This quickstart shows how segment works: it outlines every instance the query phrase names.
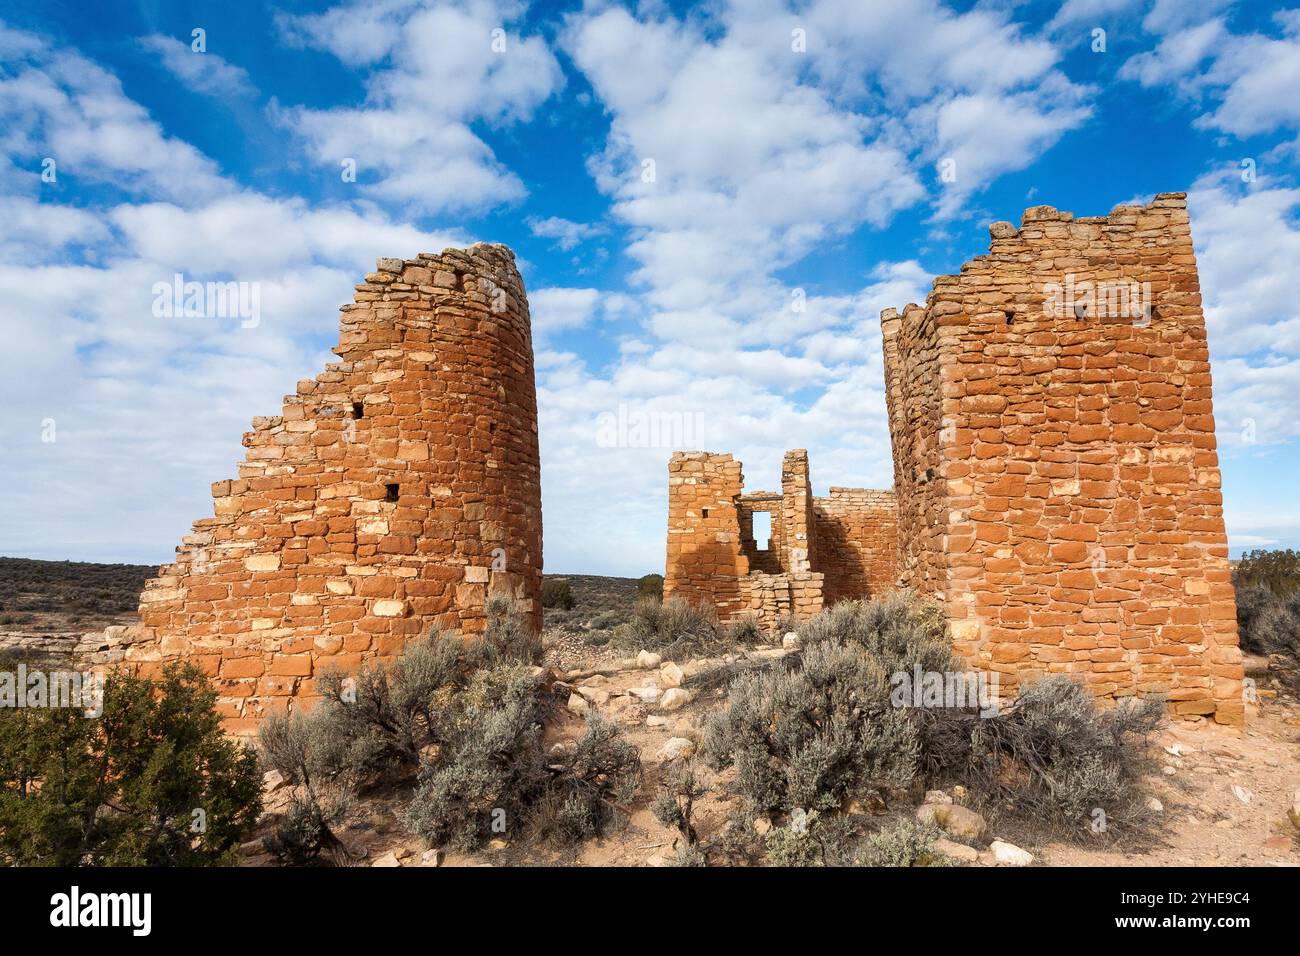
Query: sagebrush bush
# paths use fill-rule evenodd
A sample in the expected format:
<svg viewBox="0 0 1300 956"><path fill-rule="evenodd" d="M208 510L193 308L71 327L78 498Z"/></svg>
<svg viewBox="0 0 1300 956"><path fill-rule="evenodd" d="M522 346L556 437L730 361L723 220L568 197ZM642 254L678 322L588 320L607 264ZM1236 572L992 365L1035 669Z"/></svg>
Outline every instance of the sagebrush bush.
<svg viewBox="0 0 1300 956"><path fill-rule="evenodd" d="M814 810L806 813L801 811L795 814L787 825L771 829L765 837L767 866L780 867L806 867L843 866L854 862L853 854L857 836L854 824L840 813L825 814Z"/></svg>
<svg viewBox="0 0 1300 956"><path fill-rule="evenodd" d="M804 649L801 668L744 674L732 685L726 705L706 722L701 750L714 769L736 766L735 786L758 811L787 813L797 808L828 809L878 786L907 786L919 770L920 735L908 712L890 706L888 674L861 645L825 640Z"/></svg>
<svg viewBox="0 0 1300 956"><path fill-rule="evenodd" d="M261 781L255 755L223 733L213 686L193 664L172 664L154 681L116 670L105 677L102 711L96 718L70 707L0 708L0 863L23 866L185 866L234 864L240 844L249 838L261 811Z"/></svg>
<svg viewBox="0 0 1300 956"><path fill-rule="evenodd" d="M907 591L894 591L876 599L842 601L810 619L797 629L804 647L828 641L862 646L888 674L909 673L918 665L923 672L947 672L953 669L954 663L942 610L935 602Z"/></svg>
<svg viewBox="0 0 1300 956"><path fill-rule="evenodd" d="M362 768L350 759L350 741L336 737L336 728L326 717L327 705L321 705L313 713L269 714L259 727L258 746L264 763L281 774L285 781L295 789L289 808L263 842L267 850L282 864L301 866L320 862L324 853L328 862L341 862L346 856L346 851L334 831L351 805L354 791L361 779Z"/></svg>
<svg viewBox="0 0 1300 956"><path fill-rule="evenodd" d="M716 655L735 648L738 642L752 642L756 639L743 627L736 629L721 627L712 608L693 605L681 597L674 596L662 601L644 597L638 601L631 621L616 632L615 639L617 645L629 650L647 650L659 653L666 660L679 660Z"/></svg>
<svg viewBox="0 0 1300 956"><path fill-rule="evenodd" d="M1083 685L1065 676L1052 676L1023 687L1012 706L992 718L970 720L970 753L964 767L954 767L972 788L995 808L1001 807L1067 833L1087 831L1096 811L1104 813L1108 830L1133 830L1149 818L1140 782L1150 767L1150 740L1163 721L1163 699L1127 700L1103 709Z"/></svg>
<svg viewBox="0 0 1300 956"><path fill-rule="evenodd" d="M868 838L863 849L862 863L867 866L890 867L945 866L953 862L933 848L942 833L932 821L921 822L909 817L904 817Z"/></svg>
<svg viewBox="0 0 1300 956"><path fill-rule="evenodd" d="M677 763L671 767L651 806L652 813L661 824L677 829L684 847L693 847L699 840L694 818L694 803L709 791L689 761Z"/></svg>
<svg viewBox="0 0 1300 956"><path fill-rule="evenodd" d="M536 664L542 657L542 647L540 637L512 600L500 595L489 598L486 605L487 623L484 632L476 641L476 665L481 666L493 666L503 663L513 663Z"/></svg>
<svg viewBox="0 0 1300 956"><path fill-rule="evenodd" d="M847 602L830 609L800 627L805 646L798 664L741 674L731 683L727 704L707 721L700 753L713 769L736 768L732 785L752 810L778 817L802 810L822 812L820 827L830 826L848 800L926 782L964 782L974 801L991 811L1030 817L1075 837L1089 831L1100 810L1113 834L1138 829L1147 817L1141 786L1153 734L1162 719L1162 700L1130 701L1102 709L1083 686L1065 677L1051 677L1023 689L1013 705L992 716L975 708L896 706L891 699L891 674L956 671L941 619L928 603L905 593L866 602ZM787 833L782 852L795 859L805 842Z"/></svg>
<svg viewBox="0 0 1300 956"><path fill-rule="evenodd" d="M522 832L530 827L542 838L562 843L600 834L609 820L612 803L629 797L639 783L641 771L638 752L622 738L616 727L596 715L590 715L584 735L558 765L548 759L542 740L545 707L538 693L538 678L522 665L503 664L476 673L464 693L457 697L454 733L436 757L421 765L418 786L406 815L411 828L431 845L447 845L467 851L479 848L495 834Z"/></svg>
<svg viewBox="0 0 1300 956"><path fill-rule="evenodd" d="M457 701L457 718L449 727L449 737L439 758L422 764L417 788L407 814L410 827L431 845L447 845L466 850L476 849L490 838L493 825L511 827L521 822L524 809L539 797L547 775L542 740L544 714L537 691L537 679L521 665L501 665L475 674L469 686Z"/></svg>
<svg viewBox="0 0 1300 956"><path fill-rule="evenodd" d="M543 608L569 610L574 608L576 602L569 582L564 579L547 578L543 582L541 599Z"/></svg>

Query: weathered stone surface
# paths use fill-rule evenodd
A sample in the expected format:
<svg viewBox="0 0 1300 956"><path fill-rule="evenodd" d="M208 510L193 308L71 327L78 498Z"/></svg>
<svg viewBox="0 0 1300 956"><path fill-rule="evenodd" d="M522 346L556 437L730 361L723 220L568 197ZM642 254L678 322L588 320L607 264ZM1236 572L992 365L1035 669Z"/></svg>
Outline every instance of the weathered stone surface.
<svg viewBox="0 0 1300 956"><path fill-rule="evenodd" d="M1014 694L1023 676L1062 673L1080 678L1100 697L1166 694L1173 716L1208 716L1230 725L1243 721L1242 670L1222 506L1206 333L1185 196L1165 193L1147 207L1121 207L1105 218L1080 221L1047 205L1026 209L1019 231L1002 222L992 227L992 252L937 280L926 304L882 312L883 351L898 510L898 574L903 583L942 600L957 653L977 668L999 673L1002 695Z"/></svg>
<svg viewBox="0 0 1300 956"><path fill-rule="evenodd" d="M678 451L669 461L669 521L664 595L714 607L724 623L749 615L763 628L772 628L788 616L803 620L837 600L867 596L887 589L894 584L896 552L894 499L890 492L832 487L827 498L813 498L807 451L798 448L785 454L781 493L743 491L742 465L729 454ZM754 514L769 514L772 523L768 547L760 549L754 534Z"/></svg>
<svg viewBox="0 0 1300 956"><path fill-rule="evenodd" d="M950 835L961 840L972 840L980 838L985 832L986 822L980 814L965 807L949 803L926 803L917 809L917 818L923 822L933 822Z"/></svg>
<svg viewBox="0 0 1300 956"><path fill-rule="evenodd" d="M514 599L535 629L540 629L541 526L536 404L529 312L513 254L505 246L481 244L412 261L385 257L343 310L335 360L318 377L300 382L279 415L257 417L243 440L248 453L235 478L213 483L214 516L197 521L171 563L148 583L141 597L141 637L124 648L128 664L149 675L173 658L199 659L214 674L226 727L234 733L253 733L261 716L311 703L315 696L314 673L326 666L349 672L368 662L394 660L406 643L435 626L468 634L483 630L487 598L498 593Z"/></svg>
<svg viewBox="0 0 1300 956"><path fill-rule="evenodd" d="M994 840L988 848L999 865L1020 867L1030 865L1034 859L1032 854L1012 844L999 840Z"/></svg>
<svg viewBox="0 0 1300 956"><path fill-rule="evenodd" d="M675 710L687 705L692 701L692 694L687 690L680 688L671 688L663 693L659 700L659 706L664 710Z"/></svg>

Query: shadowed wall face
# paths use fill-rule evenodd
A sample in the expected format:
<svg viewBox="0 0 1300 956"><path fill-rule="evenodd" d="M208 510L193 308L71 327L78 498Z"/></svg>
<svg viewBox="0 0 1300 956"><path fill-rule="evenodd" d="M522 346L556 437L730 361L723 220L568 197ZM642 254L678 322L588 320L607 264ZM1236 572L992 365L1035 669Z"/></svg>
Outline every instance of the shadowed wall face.
<svg viewBox="0 0 1300 956"><path fill-rule="evenodd" d="M215 517L198 520L170 564L145 586L140 605L141 625L126 636L126 659L146 674L177 657L195 661L215 678L228 729L250 733L264 714L313 700L316 676L327 666L348 673L367 661L393 661L408 641L435 626L468 634L484 629L489 595L508 596L540 630L541 513L535 385L528 305L513 255L505 246L481 244L409 260L382 259L342 311L337 360L286 398L281 414L254 419L238 477L213 484Z"/></svg>
<svg viewBox="0 0 1300 956"><path fill-rule="evenodd" d="M758 491L744 494L741 465L728 454L678 452L669 462L669 520L665 596L680 596L697 605L715 608L724 623L748 613L764 628L812 616L834 600L869 596L893 586L896 550L895 511L891 492L834 488L829 498L813 498L807 452L799 448L784 455L781 493ZM759 549L754 532L754 516L762 512L772 516L768 548Z"/></svg>
<svg viewBox="0 0 1300 956"><path fill-rule="evenodd" d="M899 512L899 572L903 582L939 597L947 611L957 651L977 667L1001 672L1006 687L1050 672L1076 675L1101 696L1165 693L1175 715L1211 715L1220 722L1239 723L1243 718L1242 679L1212 411L1210 366L1197 272L1184 194L1161 194L1148 206L1119 206L1107 217L1080 218L1043 205L1026 210L1020 225L993 223L991 252L966 264L959 275L938 278L925 306L882 313L883 348Z"/></svg>

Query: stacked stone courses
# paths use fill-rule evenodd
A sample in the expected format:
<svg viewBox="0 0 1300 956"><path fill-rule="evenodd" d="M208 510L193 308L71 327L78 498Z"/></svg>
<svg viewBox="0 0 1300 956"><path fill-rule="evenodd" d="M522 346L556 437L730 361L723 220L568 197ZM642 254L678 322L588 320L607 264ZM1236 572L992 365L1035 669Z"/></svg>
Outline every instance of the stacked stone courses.
<svg viewBox="0 0 1300 956"><path fill-rule="evenodd" d="M528 305L512 253L505 246L483 244L410 259L382 259L342 311L337 360L286 398L280 415L255 418L237 478L213 484L214 516L197 521L170 564L147 584L140 601L141 624L124 637L129 665L147 674L178 658L195 662L216 680L221 711L231 732L250 733L265 714L312 702L316 678L327 666L348 674L367 662L394 660L408 641L435 626L469 635L485 628L487 598L498 594L512 599L535 629L540 629L541 515L536 399Z"/></svg>
<svg viewBox="0 0 1300 956"><path fill-rule="evenodd" d="M1107 217L1076 218L1046 205L1027 209L1018 228L1005 221L991 225L991 252L936 280L925 305L881 314L897 503L900 581L937 597L946 609L957 651L975 666L1001 673L1005 690L1040 675L1065 672L1083 680L1100 696L1167 694L1171 713L1235 724L1243 720L1242 667L1222 508L1207 339L1185 195L1167 192L1145 206L1120 206Z"/></svg>

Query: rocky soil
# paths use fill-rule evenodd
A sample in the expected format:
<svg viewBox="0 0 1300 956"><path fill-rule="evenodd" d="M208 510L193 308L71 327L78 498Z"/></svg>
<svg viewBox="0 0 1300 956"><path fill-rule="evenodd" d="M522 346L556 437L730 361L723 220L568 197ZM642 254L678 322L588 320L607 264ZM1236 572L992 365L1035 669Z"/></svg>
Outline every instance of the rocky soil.
<svg viewBox="0 0 1300 956"><path fill-rule="evenodd" d="M1158 740L1157 770L1148 782L1152 800L1158 801L1160 822L1150 842L1140 846L1098 844L1095 848L1039 838L1022 828L990 827L978 813L962 805L965 797L960 787L928 792L921 807L877 805L858 809L882 817L904 811L935 820L946 832L937 848L960 866L1300 865L1300 702L1269 687L1262 673L1260 702L1250 706L1244 733L1202 721L1169 724ZM728 680L742 668L766 667L797 650L772 646L733 656L671 664L644 653L637 659L621 659L606 647L590 650L587 665L562 672L554 685L564 703L546 731L551 745L580 737L586 710L595 709L619 723L628 739L640 749L646 777L622 824L606 837L564 852L498 840L483 852L467 855L429 850L405 832L401 819L402 803L398 798L368 800L353 810L341 835L361 866L498 866L521 865L664 866L675 853L677 832L658 823L648 807L671 760L689 756L695 749L704 717L721 703ZM725 828L738 802L726 792L725 774L696 805L697 827L704 842ZM547 658L569 657L572 631L547 632ZM271 865L257 840L246 846L246 865ZM267 809L274 814L289 798L273 779Z"/></svg>

